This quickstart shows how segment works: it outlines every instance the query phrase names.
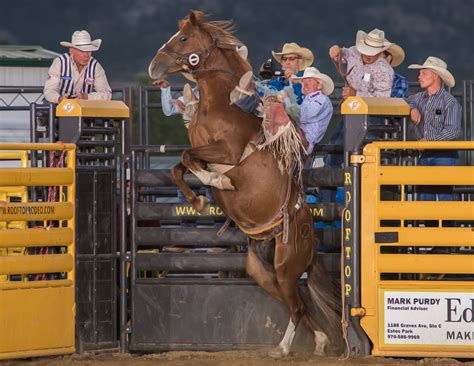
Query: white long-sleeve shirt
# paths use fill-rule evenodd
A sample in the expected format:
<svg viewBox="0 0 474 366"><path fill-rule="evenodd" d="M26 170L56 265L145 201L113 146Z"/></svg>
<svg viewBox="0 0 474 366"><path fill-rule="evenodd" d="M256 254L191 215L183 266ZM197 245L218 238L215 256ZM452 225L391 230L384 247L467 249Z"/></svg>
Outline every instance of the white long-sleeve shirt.
<svg viewBox="0 0 474 366"><path fill-rule="evenodd" d="M61 62L58 56L53 62L48 72L48 78L45 83L44 92L44 96L46 100L52 103L57 103L60 96L61 72ZM93 100L110 100L112 96L112 92L107 80L105 72L100 63L97 63L94 79L93 88L93 92L88 94L88 99ZM80 73L78 69L72 58L71 57L72 75L74 83L74 88L77 92L81 90L85 79L86 67L84 67Z"/></svg>
<svg viewBox="0 0 474 366"><path fill-rule="evenodd" d="M166 116L177 115L175 114L180 114L180 112L174 103L172 103L173 98L171 93L171 89L169 86L165 88L160 88L161 92L161 102L163 114ZM192 89L198 100L200 96L199 94L199 90L196 86ZM180 101L184 104L184 100L183 95L176 99Z"/></svg>

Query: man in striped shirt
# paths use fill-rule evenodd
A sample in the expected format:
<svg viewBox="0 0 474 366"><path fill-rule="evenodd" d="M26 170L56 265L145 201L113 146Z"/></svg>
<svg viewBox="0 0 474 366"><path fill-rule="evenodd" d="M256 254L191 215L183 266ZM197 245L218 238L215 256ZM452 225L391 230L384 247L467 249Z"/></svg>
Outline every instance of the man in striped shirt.
<svg viewBox="0 0 474 366"><path fill-rule="evenodd" d="M44 89L44 96L47 101L51 103L59 103L65 98L87 99L98 100L110 100L112 94L104 70L97 60L92 57L92 52L99 50L102 41L99 39L92 41L90 35L86 30L74 32L71 42L64 41L59 43L63 46L69 48L69 53L65 53L56 58L49 69L48 76Z"/></svg>
<svg viewBox="0 0 474 366"><path fill-rule="evenodd" d="M423 65L412 64L408 67L412 69L419 69L419 80L421 88L426 90L413 95L408 98L411 112L411 118L416 128L417 141L451 141L460 140L462 136L462 129L461 116L462 108L458 101L445 89L444 85L451 88L456 84L453 76L447 69L447 64L437 57L429 56ZM428 150L423 152L419 164L423 166L454 166L459 165L459 156L456 150ZM447 187L438 187L442 189L435 191L431 188L423 188L421 195L421 200L436 200L445 201L454 200L451 190L447 191Z"/></svg>

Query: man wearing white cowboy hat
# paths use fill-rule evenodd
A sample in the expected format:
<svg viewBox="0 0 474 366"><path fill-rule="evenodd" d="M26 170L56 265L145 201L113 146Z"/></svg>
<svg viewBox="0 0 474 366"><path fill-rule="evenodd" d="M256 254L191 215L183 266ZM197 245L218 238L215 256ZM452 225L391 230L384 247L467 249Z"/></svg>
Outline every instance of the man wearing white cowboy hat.
<svg viewBox="0 0 474 366"><path fill-rule="evenodd" d="M423 64L412 64L407 68L414 69L419 69L419 81L421 88L425 90L409 97L408 101L410 105L411 118L416 128L416 136L419 141L449 141L462 139L462 108L459 102L444 88L443 84L450 88L455 86L455 80L452 74L448 71L446 62L437 57L429 56ZM437 151L424 151L418 164L425 166L452 166L459 165L459 157L457 151L451 150L441 150ZM421 200L435 200L435 194L430 191L421 193ZM438 200L452 200L453 196L451 192L438 194Z"/></svg>
<svg viewBox="0 0 474 366"><path fill-rule="evenodd" d="M104 70L97 60L92 57L92 52L97 51L100 47L102 40L98 39L92 41L90 35L86 30L75 31L72 36L71 42L63 41L59 43L63 46L69 48L69 53L65 53L54 60L48 72L48 78L45 84L44 91L44 95L46 100L52 103L59 103L62 99L67 98L87 99L96 100L110 100L112 94Z"/></svg>
<svg viewBox="0 0 474 366"><path fill-rule="evenodd" d="M235 104L246 112L252 113L256 112L260 102L260 98L266 94L271 93L276 93L282 90L286 87L291 86L297 99L298 104L302 104L303 96L301 90L301 84L295 81L291 81L293 76L302 76L304 68L310 67L314 60L314 54L307 48L301 47L295 42L285 43L281 52L272 51L272 54L276 61L282 65L284 71L284 75L268 81L254 80L253 72L249 71L243 75L235 89L231 93L231 104ZM255 83L256 92L253 88Z"/></svg>
<svg viewBox="0 0 474 366"><path fill-rule="evenodd" d="M370 97L390 97L394 73L393 69L386 60L383 53L390 48L393 44L385 38L385 33L377 28L368 33L360 30L357 32L356 45L349 48L342 48L336 45L330 48L329 53L331 59L336 60L341 56L347 63L347 80L350 86L343 88L343 97L345 98L351 95L365 96Z"/></svg>
<svg viewBox="0 0 474 366"><path fill-rule="evenodd" d="M334 84L331 78L327 75L322 73L314 67L307 67L301 77L294 77L293 80L297 81L301 81L302 88L302 92L304 96L301 108L300 127L304 134L306 141L306 151L309 156L312 153L314 146L321 141L325 134L333 113L333 108L332 103L328 96L334 91ZM291 102L285 90L279 93L284 97L286 108Z"/></svg>

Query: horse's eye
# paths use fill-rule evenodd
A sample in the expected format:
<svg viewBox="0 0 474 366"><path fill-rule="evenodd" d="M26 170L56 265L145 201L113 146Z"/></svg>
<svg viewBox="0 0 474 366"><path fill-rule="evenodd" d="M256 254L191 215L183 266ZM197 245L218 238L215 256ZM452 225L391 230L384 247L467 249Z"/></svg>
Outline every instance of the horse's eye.
<svg viewBox="0 0 474 366"><path fill-rule="evenodd" d="M181 36L180 39L181 42L186 42L187 41L187 37L185 36Z"/></svg>

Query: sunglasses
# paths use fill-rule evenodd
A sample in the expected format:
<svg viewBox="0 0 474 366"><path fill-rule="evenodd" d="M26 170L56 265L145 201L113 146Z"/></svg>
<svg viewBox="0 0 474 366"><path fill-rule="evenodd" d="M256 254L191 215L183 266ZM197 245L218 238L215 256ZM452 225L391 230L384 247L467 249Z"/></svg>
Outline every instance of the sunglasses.
<svg viewBox="0 0 474 366"><path fill-rule="evenodd" d="M283 56L281 59L282 62L290 61L294 61L298 59L300 59L300 57L298 56Z"/></svg>

